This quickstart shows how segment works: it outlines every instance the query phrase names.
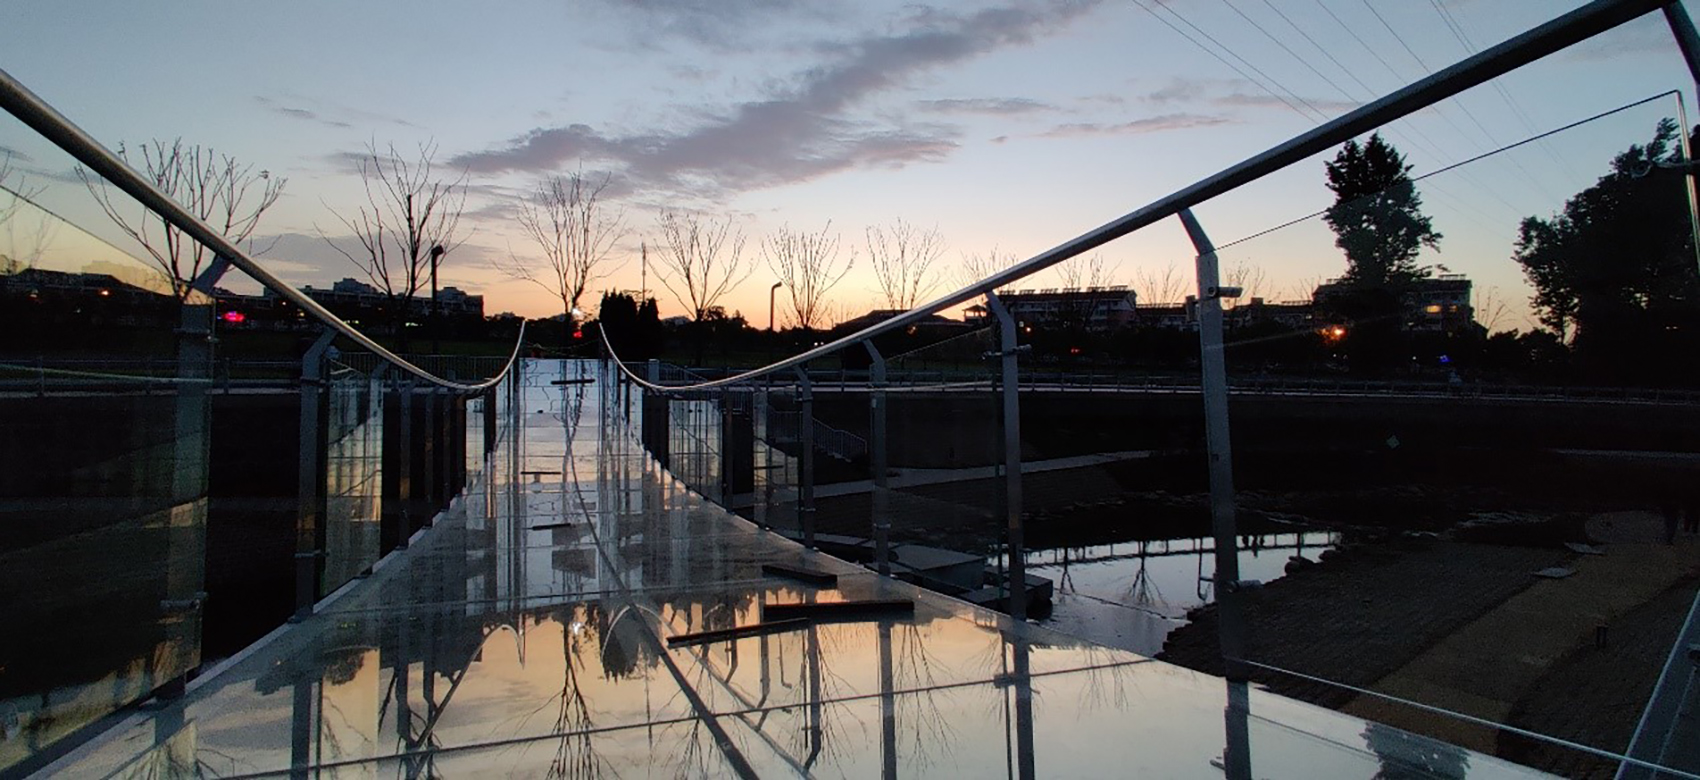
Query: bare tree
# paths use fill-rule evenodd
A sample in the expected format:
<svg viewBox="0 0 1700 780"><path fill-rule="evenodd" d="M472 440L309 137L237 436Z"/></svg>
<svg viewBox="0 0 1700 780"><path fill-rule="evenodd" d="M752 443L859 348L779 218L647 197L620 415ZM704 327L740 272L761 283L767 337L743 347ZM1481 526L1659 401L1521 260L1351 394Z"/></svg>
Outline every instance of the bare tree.
<svg viewBox="0 0 1700 780"><path fill-rule="evenodd" d="M1244 260L1239 260L1229 266L1226 276L1226 286L1241 288L1242 293L1234 304L1249 304L1253 298L1263 297L1266 284L1266 274L1262 266L1256 265Z"/></svg>
<svg viewBox="0 0 1700 780"><path fill-rule="evenodd" d="M1142 268L1135 272L1135 287L1139 299L1146 303L1159 304L1181 303L1187 293L1189 281L1179 271L1175 262L1171 261L1160 274L1149 268Z"/></svg>
<svg viewBox="0 0 1700 780"><path fill-rule="evenodd" d="M1064 287L1079 290L1108 286L1111 282L1112 268L1107 267L1104 259L1100 253L1089 256L1077 256L1055 266L1057 276Z"/></svg>
<svg viewBox="0 0 1700 780"><path fill-rule="evenodd" d="M141 172L153 185L237 245L251 237L264 214L280 196L286 180L263 169L258 171L208 147L186 145L180 137L168 143L156 139L140 146ZM143 247L179 299L188 297L191 283L212 260L213 251L127 196L115 199L108 181L79 167L77 173L113 224ZM117 152L127 163L135 164L127 148L121 144Z"/></svg>
<svg viewBox="0 0 1700 780"><path fill-rule="evenodd" d="M1474 318L1489 334L1499 331L1512 314L1509 305L1502 299L1499 287L1489 286L1476 293L1472 314Z"/></svg>
<svg viewBox="0 0 1700 780"><path fill-rule="evenodd" d="M587 181L580 172L566 176L551 176L539 183L531 198L519 211L517 221L542 252L545 263L540 267L512 255L496 267L510 277L531 282L557 296L563 304L563 313L572 318L589 286L618 268L603 272L613 248L627 233L623 211L610 213L602 197L611 180L611 175L606 175L599 181Z"/></svg>
<svg viewBox="0 0 1700 780"><path fill-rule="evenodd" d="M923 229L898 218L889 229L871 225L865 231L867 251L881 292L888 307L897 310L910 310L940 282L936 262L944 252L944 239L936 228Z"/></svg>
<svg viewBox="0 0 1700 780"><path fill-rule="evenodd" d="M1099 301L1090 291L1108 286L1111 282L1111 269L1107 268L1103 256L1096 253L1090 256L1077 256L1055 266L1055 271L1064 289L1063 311L1059 313L1065 325L1082 329L1090 329Z"/></svg>
<svg viewBox="0 0 1700 780"><path fill-rule="evenodd" d="M1288 293L1294 301L1311 301L1315 296L1316 289L1321 286L1323 279L1319 276L1314 275L1296 280Z"/></svg>
<svg viewBox="0 0 1700 780"><path fill-rule="evenodd" d="M745 241L742 231L733 231L733 219L718 220L695 214L663 210L658 218L662 242L656 260L660 280L679 304L687 309L695 321L700 321L721 299L754 271L754 266L747 267L743 253Z"/></svg>
<svg viewBox="0 0 1700 780"><path fill-rule="evenodd" d="M829 318L824 296L854 267L856 254L852 248L840 265L840 237L831 233L831 221L819 232L795 231L785 225L763 242L762 250L768 264L781 284L787 289L792 317L797 326L805 330L817 330Z"/></svg>
<svg viewBox="0 0 1700 780"><path fill-rule="evenodd" d="M434 263L460 245L459 222L464 209L466 173L450 180L436 175L434 142L419 145L416 158L404 158L392 143L382 152L372 143L357 164L368 202L351 215L335 214L359 244L359 249L348 249L320 233L325 242L355 265L386 298L401 330L417 293L430 281Z"/></svg>
<svg viewBox="0 0 1700 780"><path fill-rule="evenodd" d="M966 287L1016 264L1021 259L1013 252L1004 252L995 246L987 253L963 254L960 259L957 270L957 283L962 287Z"/></svg>
<svg viewBox="0 0 1700 780"><path fill-rule="evenodd" d="M37 215L35 229L24 232L20 224L24 206L32 201L45 190L44 186L31 184L12 164L13 152L0 153L0 230L4 231L7 251L0 255L0 274L13 274L35 266L61 223L42 209L31 208Z"/></svg>

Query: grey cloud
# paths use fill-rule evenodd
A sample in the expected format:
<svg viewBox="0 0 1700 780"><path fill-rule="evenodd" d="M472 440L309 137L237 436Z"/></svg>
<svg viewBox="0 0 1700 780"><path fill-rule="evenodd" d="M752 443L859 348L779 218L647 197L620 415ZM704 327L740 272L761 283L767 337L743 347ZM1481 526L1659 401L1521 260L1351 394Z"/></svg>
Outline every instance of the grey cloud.
<svg viewBox="0 0 1700 780"><path fill-rule="evenodd" d="M1160 87L1141 93L1137 97L1144 102L1164 106L1180 103L1203 104L1227 107L1254 108L1276 108L1285 110L1289 107L1282 99L1261 91L1257 85L1245 79L1198 79L1175 77ZM1342 112L1354 109L1362 105L1355 101L1318 98L1302 98L1302 102L1288 97L1295 104L1307 103L1324 112Z"/></svg>
<svg viewBox="0 0 1700 780"><path fill-rule="evenodd" d="M352 121L371 123L396 124L411 127L419 127L403 119L390 117L359 109L296 95L283 96L291 102L317 104L316 109L284 104L271 98L255 95L254 100L275 113L293 119L315 122L328 127L343 129L354 127Z"/></svg>
<svg viewBox="0 0 1700 780"><path fill-rule="evenodd" d="M1071 137L1139 134L1213 126L1232 123L1227 117L1178 113L1145 118L1119 123L1071 123L1059 125L1044 133L1039 137Z"/></svg>
<svg viewBox="0 0 1700 780"><path fill-rule="evenodd" d="M959 62L1003 47L1028 43L1039 35L1059 29L1095 5L1097 0L1055 0L1045 4L987 9L964 15L928 9L911 16L904 32L821 46L830 61L800 73L796 86L769 99L741 103L687 131L611 135L582 124L535 129L494 150L460 155L451 164L481 173L551 170L576 159L616 163L624 176L650 186L739 191L803 181L834 172L866 166L893 166L940 159L954 149L960 132L951 126L906 124L884 126L849 116L856 104L929 69Z"/></svg>
<svg viewBox="0 0 1700 780"><path fill-rule="evenodd" d="M1264 94L1233 93L1210 99L1212 104L1223 106L1262 108L1290 108L1285 101L1272 95ZM1302 103L1293 100L1295 104L1311 106L1324 113L1342 113L1359 108L1362 104L1356 101L1331 100L1327 99L1305 98Z"/></svg>
<svg viewBox="0 0 1700 780"><path fill-rule="evenodd" d="M759 16L766 22L776 15L802 12L824 17L830 11L829 7L807 5L799 0L610 0L615 8L632 12L641 17L635 26L644 31L644 42L650 44L657 35L683 38L715 49L728 50L739 47L747 40L750 20Z"/></svg>
<svg viewBox="0 0 1700 780"><path fill-rule="evenodd" d="M1052 110L1056 107L1045 102L1027 98L962 98L960 99L941 99L920 101L917 105L921 110L938 113L948 113L1002 115L1026 114Z"/></svg>

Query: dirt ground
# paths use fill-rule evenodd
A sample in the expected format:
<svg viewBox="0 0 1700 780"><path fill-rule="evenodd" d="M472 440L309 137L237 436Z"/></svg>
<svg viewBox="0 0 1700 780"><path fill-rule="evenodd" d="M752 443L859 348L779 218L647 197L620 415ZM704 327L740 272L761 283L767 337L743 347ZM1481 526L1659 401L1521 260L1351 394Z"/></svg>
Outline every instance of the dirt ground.
<svg viewBox="0 0 1700 780"><path fill-rule="evenodd" d="M1472 544L1426 539L1352 549L1256 592L1248 600L1251 660L1613 751L1623 751L1700 583L1700 537L1682 534L1674 547L1663 544L1663 520L1648 511L1597 514L1587 524L1588 533L1607 552L1604 556L1580 555L1565 549ZM1252 678L1280 693L1544 769L1574 776L1610 776L1616 766L1583 754L1331 686L1260 670ZM1215 609L1207 608L1170 636L1163 659L1219 675ZM1554 565L1575 571L1564 579L1544 579L1531 573Z"/></svg>

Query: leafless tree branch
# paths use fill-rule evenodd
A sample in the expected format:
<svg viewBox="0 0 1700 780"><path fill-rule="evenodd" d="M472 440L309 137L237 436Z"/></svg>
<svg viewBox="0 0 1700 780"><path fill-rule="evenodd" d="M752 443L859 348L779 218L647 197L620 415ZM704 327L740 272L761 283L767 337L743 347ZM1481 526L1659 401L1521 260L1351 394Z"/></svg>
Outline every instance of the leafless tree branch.
<svg viewBox="0 0 1700 780"><path fill-rule="evenodd" d="M157 139L143 144L140 153L141 172L151 183L237 245L251 238L263 215L279 198L287 180L238 162L234 157L219 154L209 147L185 144L180 137L168 143ZM189 295L189 285L211 261L214 252L125 195L117 199L106 180L79 167L77 173L113 224L144 248L179 299ZM136 163L122 144L117 151L126 162Z"/></svg>
<svg viewBox="0 0 1700 780"><path fill-rule="evenodd" d="M613 178L606 174L598 181L586 179L581 172L566 176L551 176L539 183L530 200L518 212L518 222L543 254L543 264L539 266L515 256L497 263L497 268L512 278L530 281L561 299L564 313L572 316L592 283L617 269L607 267L613 247L628 234L623 211L610 212L602 196Z"/></svg>
<svg viewBox="0 0 1700 780"><path fill-rule="evenodd" d="M922 302L922 298L934 289L940 281L936 263L944 251L944 240L936 227L923 229L898 218L889 229L871 225L866 230L866 247L880 289L888 308L907 311Z"/></svg>
<svg viewBox="0 0 1700 780"><path fill-rule="evenodd" d="M806 330L816 330L827 324L826 294L854 267L856 255L853 247L840 265L840 237L831 233L831 221L819 232L792 230L787 224L763 242L762 251L769 266L788 293L790 314L796 326Z"/></svg>
<svg viewBox="0 0 1700 780"><path fill-rule="evenodd" d="M415 158L403 157L393 144L382 151L372 142L357 166L367 201L352 214L336 213L336 217L360 244L357 250L346 249L320 232L326 243L356 266L396 306L396 317L404 319L416 294L428 282L434 247L441 247L440 255L450 253L466 239L460 233L460 219L464 209L466 172L451 180L435 174L435 143L420 144Z"/></svg>
<svg viewBox="0 0 1700 780"><path fill-rule="evenodd" d="M755 271L743 255L745 239L741 231L734 231L733 220L708 218L698 214L663 210L658 219L661 241L656 261L659 278L678 303L689 311L694 321L701 321L709 310L717 305L718 301Z"/></svg>

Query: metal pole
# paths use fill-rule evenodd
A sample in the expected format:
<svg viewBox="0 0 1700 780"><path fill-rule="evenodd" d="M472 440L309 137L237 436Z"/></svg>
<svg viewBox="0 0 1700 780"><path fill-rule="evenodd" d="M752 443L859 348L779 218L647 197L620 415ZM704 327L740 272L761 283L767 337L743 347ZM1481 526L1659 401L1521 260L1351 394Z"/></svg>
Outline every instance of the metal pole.
<svg viewBox="0 0 1700 780"><path fill-rule="evenodd" d="M1245 643L1242 606L1236 590L1239 582L1235 497L1229 429L1228 391L1223 350L1223 327L1218 262L1214 247L1189 209L1183 209L1178 214L1196 250L1197 312L1200 339L1201 393L1203 397L1215 566L1215 595L1218 606L1219 642L1224 661L1224 674L1229 680L1244 681L1247 673L1239 661L1244 657Z"/></svg>
<svg viewBox="0 0 1700 780"><path fill-rule="evenodd" d="M412 531L411 515L414 502L413 479L413 426L412 422L413 384L411 377L406 377L397 382L398 406L397 419L398 423L397 442L398 447L397 500L399 505L397 549L407 549Z"/></svg>
<svg viewBox="0 0 1700 780"><path fill-rule="evenodd" d="M794 368L798 379L799 421L799 481L798 520L803 534L805 547L815 549L814 492L814 446L812 385L804 366L800 365Z"/></svg>
<svg viewBox="0 0 1700 780"><path fill-rule="evenodd" d="M292 620L299 621L312 615L317 593L317 563L321 554L320 537L323 533L325 505L323 468L326 444L323 414L325 356L337 333L327 328L303 356L300 384L298 487L295 563L296 577L296 609Z"/></svg>
<svg viewBox="0 0 1700 780"><path fill-rule="evenodd" d="M864 341L863 345L870 356L870 383L872 387L870 398L870 418L869 462L873 486L872 519L876 569L881 576L889 576L889 535L891 524L887 443L887 377L885 360L872 341Z"/></svg>
<svg viewBox="0 0 1700 780"><path fill-rule="evenodd" d="M433 355L441 355L440 338L440 319L438 277L438 267L442 256L447 252L441 245L434 245L430 251L431 264L430 269L431 294L430 325L432 332Z"/></svg>
<svg viewBox="0 0 1700 780"><path fill-rule="evenodd" d="M1026 618L1024 542L1022 511L1019 409L1019 370L1017 360L1016 321L996 293L987 293L988 310L998 319L1001 369L1000 373L1004 459L1006 532L1008 539L1008 591L1007 600L1010 614L1018 621Z"/></svg>
<svg viewBox="0 0 1700 780"><path fill-rule="evenodd" d="M1700 36L1691 19L1680 2L1668 2L1662 9L1668 25L1696 83L1700 85ZM1691 128L1681 128L1685 134L1690 132Z"/></svg>
<svg viewBox="0 0 1700 780"><path fill-rule="evenodd" d="M1225 725L1224 773L1227 780L1253 780L1249 750L1249 690L1246 682L1229 680L1225 683L1227 687L1227 704L1224 711Z"/></svg>

